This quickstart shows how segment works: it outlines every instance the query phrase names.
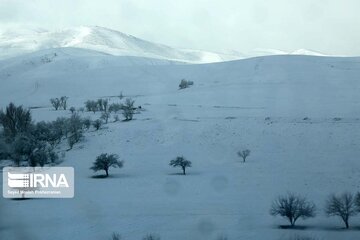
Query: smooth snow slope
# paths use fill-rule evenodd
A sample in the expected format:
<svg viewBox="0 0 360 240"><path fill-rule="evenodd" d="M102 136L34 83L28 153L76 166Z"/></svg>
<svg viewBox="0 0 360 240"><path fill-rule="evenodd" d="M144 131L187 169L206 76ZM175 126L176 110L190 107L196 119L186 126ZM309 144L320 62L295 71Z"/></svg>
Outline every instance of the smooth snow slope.
<svg viewBox="0 0 360 240"><path fill-rule="evenodd" d="M117 56L132 56L170 60L195 63L199 63L218 62L239 59L239 55L187 49L177 49L161 44L154 43L117 31L106 28L96 26L88 27L83 26L65 29L60 31L49 31L42 29L13 29L6 31L0 32L0 59L6 58L32 52L39 50L64 47L72 47L93 50Z"/></svg>
<svg viewBox="0 0 360 240"><path fill-rule="evenodd" d="M136 105L140 105L145 109L130 122L108 123L102 130L86 132L85 140L66 153L62 166L74 166L76 186L74 199L52 199L17 201L0 199L0 239L29 239L34 240L61 239L90 240L109 239L112 232L119 232L126 240L137 240L149 233L157 233L165 240L215 240L221 234L231 239L262 240L288 240L296 234L331 240L354 240L358 238L360 217L351 218L351 230L343 230L341 221L336 218L326 218L323 212L324 201L331 192L360 191L360 144L360 102L359 91L360 59L295 56L280 56L264 57L224 63L197 65L160 64L148 65L151 60L137 59L135 64L129 64L129 58L100 56L82 58L69 49L74 56L63 55L48 62L41 62L44 52L28 55L36 64L29 66L18 59L1 62L1 76L0 101L2 107L11 101L30 107L41 107L32 110L35 120L49 120L61 116L70 116L70 111L55 111L50 107L49 98L69 95L69 106L82 107L85 100L108 96L115 103L120 91L136 100ZM300 193L317 203L318 209L317 218L297 222L305 230L287 230L278 228L285 220L269 216L269 209L273 198L288 191ZM111 178L106 179L94 179L89 168L97 155L102 153L117 153L125 162L124 169L110 169ZM178 155L183 155L194 163L187 176L176 175L181 170L168 167L168 162ZM253 151L246 164L242 163L235 152L247 147ZM194 81L194 87L178 91L178 84L182 78ZM99 113L79 113L94 120L100 117ZM66 142L58 151L67 149Z"/></svg>

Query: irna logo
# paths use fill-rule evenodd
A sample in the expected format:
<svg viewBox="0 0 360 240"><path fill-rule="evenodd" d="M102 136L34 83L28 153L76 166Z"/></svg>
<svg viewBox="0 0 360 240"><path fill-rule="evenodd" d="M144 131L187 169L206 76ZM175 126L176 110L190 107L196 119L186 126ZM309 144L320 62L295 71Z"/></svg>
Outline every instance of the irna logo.
<svg viewBox="0 0 360 240"><path fill-rule="evenodd" d="M46 188L50 186L54 188L64 187L69 188L69 185L67 180L65 176L65 174L50 174L34 173L27 174L17 173L11 174L13 173L8 172L8 186L11 188L35 188L39 187Z"/></svg>
<svg viewBox="0 0 360 240"><path fill-rule="evenodd" d="M72 198L74 195L74 169L71 167L46 167L42 168L38 167L34 168L26 167L7 167L3 169L3 196L6 198Z"/></svg>

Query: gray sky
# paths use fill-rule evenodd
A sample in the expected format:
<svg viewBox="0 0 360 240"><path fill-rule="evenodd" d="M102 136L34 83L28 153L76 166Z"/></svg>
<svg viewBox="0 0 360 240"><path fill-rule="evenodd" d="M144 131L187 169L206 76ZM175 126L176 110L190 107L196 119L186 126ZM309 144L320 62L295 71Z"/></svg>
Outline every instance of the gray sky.
<svg viewBox="0 0 360 240"><path fill-rule="evenodd" d="M0 0L0 29L20 25L32 25L52 29L83 25L96 25L115 29L148 40L166 44L177 47L196 48L217 51L232 49L245 52L257 48L271 48L289 51L305 48L330 54L347 55L360 55L360 0L212 0L78 0Z"/></svg>

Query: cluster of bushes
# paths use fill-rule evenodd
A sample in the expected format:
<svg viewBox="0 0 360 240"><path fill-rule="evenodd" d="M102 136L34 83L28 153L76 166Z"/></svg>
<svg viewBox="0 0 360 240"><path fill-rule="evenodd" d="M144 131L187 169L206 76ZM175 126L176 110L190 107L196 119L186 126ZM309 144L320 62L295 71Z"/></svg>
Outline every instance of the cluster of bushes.
<svg viewBox="0 0 360 240"><path fill-rule="evenodd" d="M273 216L280 216L286 218L289 222L291 227L294 227L296 222L300 218L304 219L316 217L316 207L314 203L308 200L304 197L291 193L286 194L288 195L280 196L273 202L269 213ZM347 230L349 227L349 221L351 217L356 215L360 213L360 193L354 194L347 192L338 195L334 194L330 195L326 201L324 210L326 215L329 217L332 216L338 216L344 223Z"/></svg>
<svg viewBox="0 0 360 240"><path fill-rule="evenodd" d="M50 103L51 103L55 110L61 109L66 110L67 108L67 103L68 97L64 96L63 96L59 98L54 98L50 99Z"/></svg>
<svg viewBox="0 0 360 240"><path fill-rule="evenodd" d="M193 81L189 81L184 79L182 79L179 85L179 89L184 89L189 87L195 83Z"/></svg>
<svg viewBox="0 0 360 240"><path fill-rule="evenodd" d="M5 111L1 110L0 113L0 125L2 126L3 130L0 135L0 159L9 159L13 160L14 164L18 166L26 164L30 166L43 166L49 163L54 163L58 158L55 148L61 141L66 139L69 145L70 149L83 138L83 134L84 130L89 129L91 124L91 120L81 118L78 114L72 114L70 118L58 117L55 121L47 122L43 121L35 123L32 120L30 110L26 109L21 106L15 106L12 102L6 107Z"/></svg>
<svg viewBox="0 0 360 240"><path fill-rule="evenodd" d="M136 107L134 107L134 105L135 101L130 98L127 98L124 103L113 103L109 104L109 100L107 99L89 100L85 102L85 107L87 111L95 113L98 111L102 112L101 119L102 119L107 123L109 118L111 117L111 113L115 113L115 114L121 111L125 119L125 121L129 121L133 119L133 114L135 113ZM117 115L115 115L115 121L119 120Z"/></svg>

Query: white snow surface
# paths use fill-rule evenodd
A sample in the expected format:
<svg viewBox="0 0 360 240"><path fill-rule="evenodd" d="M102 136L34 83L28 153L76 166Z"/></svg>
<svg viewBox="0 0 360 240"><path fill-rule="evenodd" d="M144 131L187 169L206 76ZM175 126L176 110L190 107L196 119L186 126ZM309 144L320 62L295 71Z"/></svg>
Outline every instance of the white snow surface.
<svg viewBox="0 0 360 240"><path fill-rule="evenodd" d="M214 240L221 235L234 239L259 240L287 240L296 234L331 240L356 240L359 235L360 217L353 217L350 222L352 229L345 231L339 218L326 218L322 209L328 194L360 190L360 130L360 101L359 92L360 58L346 58L295 56L271 56L221 63L193 65L145 58L127 57L116 57L93 51L60 47L0 61L0 107L4 107L11 101L31 108L34 120L52 120L59 116L70 116L70 111L53 111L48 99L65 95L69 97L69 106L82 107L85 100L107 97L113 102L120 101L116 96L122 91L126 96L130 96L144 109L133 121L110 123L98 131L88 130L83 141L67 152L61 166L73 166L75 170L75 199L34 199L17 201L0 198L0 238L8 240L27 239L36 240L85 239L89 240L110 239L111 232L119 232L125 240L140 239L148 233L157 233L164 239ZM303 194L316 203L318 210L316 218L297 222L305 230L287 230L278 228L287 221L269 216L269 208L275 197L288 191ZM110 177L106 179L91 178L94 174L89 168L97 155L103 153L116 153L125 161L124 169L110 169ZM194 163L186 176L178 175L179 171L168 166L169 161L179 155L183 155ZM236 152L248 147L252 152L246 163L242 163ZM177 90L181 78L195 82L189 89ZM97 120L101 114L86 113L79 113ZM68 149L65 142L58 150Z"/></svg>

